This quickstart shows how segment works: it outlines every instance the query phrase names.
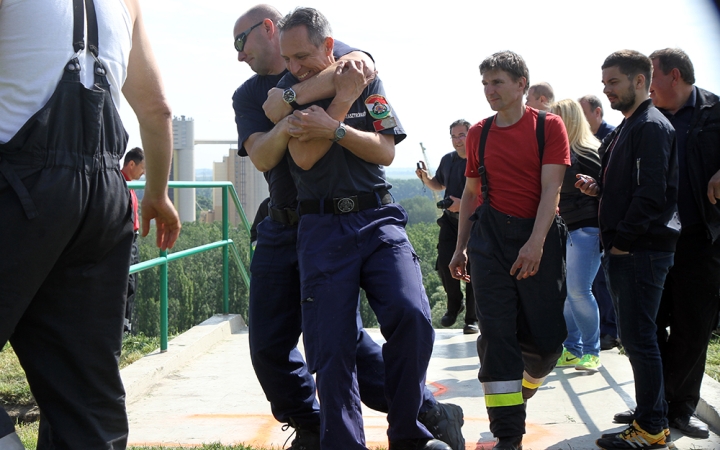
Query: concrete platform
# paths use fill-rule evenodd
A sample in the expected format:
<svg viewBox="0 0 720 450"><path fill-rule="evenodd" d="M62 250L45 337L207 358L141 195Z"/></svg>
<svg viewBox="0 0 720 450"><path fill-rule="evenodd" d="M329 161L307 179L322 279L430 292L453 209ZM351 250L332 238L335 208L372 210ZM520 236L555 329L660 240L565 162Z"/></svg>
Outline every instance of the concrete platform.
<svg viewBox="0 0 720 450"><path fill-rule="evenodd" d="M283 431L270 413L270 409L250 364L247 330L239 316L216 316L170 342L168 353L153 353L121 371L128 391L128 407L131 445L199 446L204 443L245 444L269 448L284 448L292 430ZM601 433L624 429L622 425L612 423L612 415L634 405L634 387L631 368L625 356L612 349L601 353L602 368L598 373L588 374L569 368L555 369L528 405L527 432L523 443L526 450L556 449L571 450L595 449L595 441ZM427 380L438 401L458 404L464 408L466 449L491 449L495 441L489 431L482 390L476 375L479 365L475 347L476 335L463 335L460 330L436 330L436 340ZM709 439L691 439L672 429L673 441L678 449L720 449L720 418L717 413L720 402L720 385L707 376L703 388L703 401L697 411L714 429ZM365 430L369 448L387 448L385 414L364 408ZM375 340L383 342L379 330L368 330Z"/></svg>

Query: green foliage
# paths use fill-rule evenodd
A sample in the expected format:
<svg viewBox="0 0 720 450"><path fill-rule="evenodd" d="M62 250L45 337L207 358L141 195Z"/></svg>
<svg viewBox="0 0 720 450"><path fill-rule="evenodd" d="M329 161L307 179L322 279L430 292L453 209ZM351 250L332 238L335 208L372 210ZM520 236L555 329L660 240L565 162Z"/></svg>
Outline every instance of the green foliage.
<svg viewBox="0 0 720 450"><path fill-rule="evenodd" d="M406 211L408 215L408 225L412 225L420 223L436 223L440 213L434 202L426 197L418 196L402 200L398 202Z"/></svg>
<svg viewBox="0 0 720 450"><path fill-rule="evenodd" d="M168 276L169 334L178 334L222 311L223 282L222 277L222 249L218 248L170 262L168 266ZM150 336L158 336L160 332L159 315L159 267L155 267L138 273L138 290L135 301L135 310L133 318L133 331ZM222 230L220 222L210 224L200 223L185 223L177 243L171 252L176 252L222 240ZM248 292L232 254L230 260L229 295L230 313L238 313L247 318L248 302ZM245 232L232 228L228 234L238 248L246 269L249 267L249 238ZM140 259L144 261L156 258L158 254L153 230L148 237L140 239Z"/></svg>
<svg viewBox="0 0 720 450"><path fill-rule="evenodd" d="M25 374L17 359L16 355L10 344L6 344L0 352L0 403L24 405L33 403L34 401L26 381Z"/></svg>
<svg viewBox="0 0 720 450"><path fill-rule="evenodd" d="M196 202L197 216L199 217L201 211L213 210L212 188L197 188L196 191Z"/></svg>
<svg viewBox="0 0 720 450"><path fill-rule="evenodd" d="M391 192L395 200L396 201L402 203L403 200L419 196L424 197L432 201L434 198L431 190L425 186L423 184L417 177L412 179L388 179L388 181L392 186Z"/></svg>
<svg viewBox="0 0 720 450"><path fill-rule="evenodd" d="M720 329L714 332L708 348L705 371L709 376L713 377L716 381L720 381Z"/></svg>

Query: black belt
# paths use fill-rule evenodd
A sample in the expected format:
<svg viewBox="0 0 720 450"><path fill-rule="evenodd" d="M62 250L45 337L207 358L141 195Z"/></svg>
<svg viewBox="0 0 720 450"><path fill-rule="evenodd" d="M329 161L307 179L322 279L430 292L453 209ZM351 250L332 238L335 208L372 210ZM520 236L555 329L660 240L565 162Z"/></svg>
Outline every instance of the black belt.
<svg viewBox="0 0 720 450"><path fill-rule="evenodd" d="M306 200L300 201L298 211L300 215L309 214L331 213L334 214L344 214L368 209L377 208L382 205L388 204L393 202L393 198L389 191L385 190L381 190L373 193L363 194L352 196L321 200ZM378 204L378 197L381 199Z"/></svg>
<svg viewBox="0 0 720 450"><path fill-rule="evenodd" d="M280 209L272 207L269 207L268 212L271 219L277 222L287 225L296 225L299 221L299 217L296 211L290 208Z"/></svg>

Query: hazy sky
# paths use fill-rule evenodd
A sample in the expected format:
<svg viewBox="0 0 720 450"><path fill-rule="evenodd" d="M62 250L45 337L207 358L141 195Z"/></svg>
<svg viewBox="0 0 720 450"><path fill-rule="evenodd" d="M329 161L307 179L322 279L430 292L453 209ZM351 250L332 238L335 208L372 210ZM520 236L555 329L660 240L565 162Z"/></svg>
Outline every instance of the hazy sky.
<svg viewBox="0 0 720 450"><path fill-rule="evenodd" d="M657 48L680 47L690 55L695 67L697 85L720 94L720 20L710 0L608 0L598 1L556 0L552 1L520 0L505 2L456 1L439 8L422 7L418 3L387 1L354 6L351 2L317 0L304 4L283 0L272 3L284 14L298 6L314 6L327 16L333 28L334 38L372 53L389 99L409 137L396 148L396 157L391 167L413 167L422 156L419 143L423 143L428 151L430 167L435 170L442 155L452 150L448 126L456 119L463 118L474 123L492 114L484 97L478 66L485 57L499 50L512 50L524 56L530 71L530 82L547 81L554 87L557 100L594 93L604 101L607 122L617 125L623 117L611 109L602 91L600 66L607 55L619 49L630 48L648 54ZM248 66L237 61L232 34L235 19L255 3L224 0L151 0L141 2L146 25L160 66L174 115L194 118L195 139L237 139L231 100L234 90L253 74ZM227 146L196 145L195 168L207 168L227 154ZM130 146L140 145L137 123L131 108L123 103L121 114L130 135Z"/></svg>

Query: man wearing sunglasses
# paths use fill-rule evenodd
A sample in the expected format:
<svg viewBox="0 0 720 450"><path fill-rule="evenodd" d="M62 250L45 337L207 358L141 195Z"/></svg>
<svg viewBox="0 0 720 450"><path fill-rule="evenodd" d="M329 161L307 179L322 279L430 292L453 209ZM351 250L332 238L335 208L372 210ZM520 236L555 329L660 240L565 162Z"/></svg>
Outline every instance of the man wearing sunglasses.
<svg viewBox="0 0 720 450"><path fill-rule="evenodd" d="M249 324L251 356L256 374L270 403L275 418L294 427L298 433L290 449L319 449L319 406L315 396L315 384L296 345L301 332L300 285L296 247L298 217L296 213L297 191L290 174L286 154L289 141L287 111L276 118L277 126L267 117L263 109L268 93L287 72L279 48L279 35L276 24L282 16L277 10L267 5L258 5L245 12L236 22L233 34L239 61L247 63L256 74L244 83L234 94L233 101L239 138L239 155L249 157L258 170L263 171L268 182L271 200L268 217L257 226L257 245L251 266L251 281ZM358 316L357 360L360 395L367 406L386 413L388 408L384 393L384 366L380 347L363 330ZM460 428L463 422L461 407L438 404L426 388L420 419L434 435L440 436L456 450L465 448ZM281 93L287 92L286 99L279 99L292 111L291 102L305 103L335 95L333 81L335 64L316 76ZM373 77L374 64L370 56L336 41L335 54L336 58L361 60L367 68L367 77Z"/></svg>

